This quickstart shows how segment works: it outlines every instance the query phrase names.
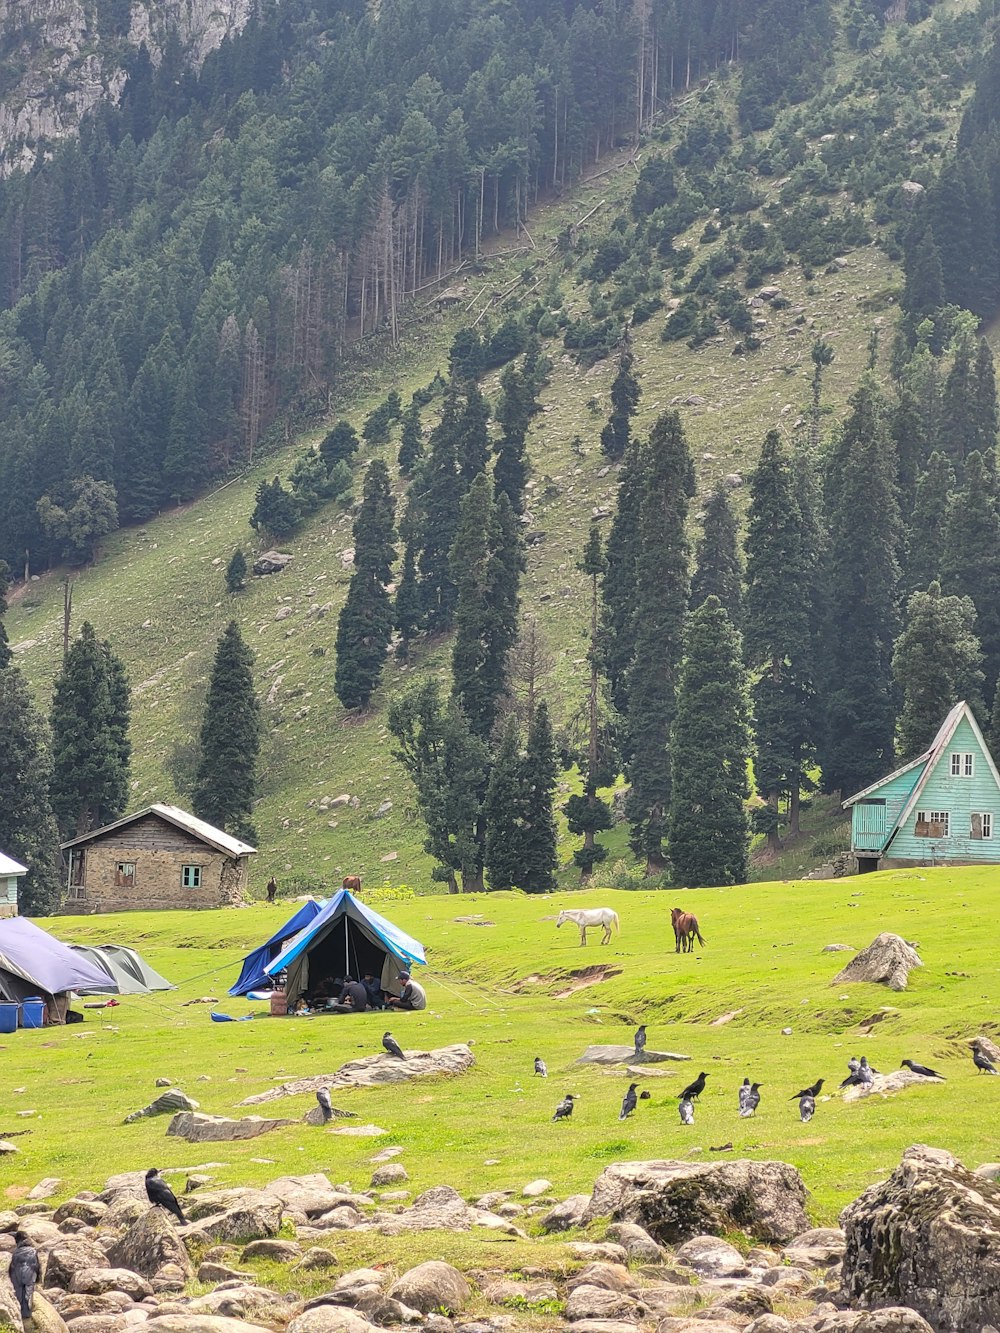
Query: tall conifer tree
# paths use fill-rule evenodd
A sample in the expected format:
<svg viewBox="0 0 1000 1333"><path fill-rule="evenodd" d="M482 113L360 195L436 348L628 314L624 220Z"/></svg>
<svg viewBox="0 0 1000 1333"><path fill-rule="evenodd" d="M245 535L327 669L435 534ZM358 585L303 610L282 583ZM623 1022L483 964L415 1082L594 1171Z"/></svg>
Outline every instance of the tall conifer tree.
<svg viewBox="0 0 1000 1333"><path fill-rule="evenodd" d="M977 611L975 631L982 647L986 698L992 700L1000 674L1000 509L997 502L991 469L981 453L975 451L966 458L964 484L953 496L945 523L941 575L942 588L945 592L970 597Z"/></svg>
<svg viewBox="0 0 1000 1333"><path fill-rule="evenodd" d="M492 891L506 891L522 887L524 821L527 809L525 785L524 760L521 751L521 731L515 716L508 719L492 765L484 805L486 831L484 860L487 884Z"/></svg>
<svg viewBox="0 0 1000 1333"><path fill-rule="evenodd" d="M632 439L619 474L616 508L606 547L606 569L602 583L601 667L608 681L613 706L620 715L627 716L629 672L635 655L636 603L637 586L636 577L639 544L640 509L643 495L645 457L639 439Z"/></svg>
<svg viewBox="0 0 1000 1333"><path fill-rule="evenodd" d="M908 536L905 585L912 591L927 587L932 581L941 579L946 521L950 501L955 489L955 473L947 456L942 452L935 450L928 459L926 468L917 481L913 513Z"/></svg>
<svg viewBox="0 0 1000 1333"><path fill-rule="evenodd" d="M675 882L684 885L717 885L745 883L748 869L748 842L745 806L749 749L748 702L740 641L717 597L711 596L689 617L685 655L679 676L676 711L671 733L672 784L668 830L670 861Z"/></svg>
<svg viewBox="0 0 1000 1333"><path fill-rule="evenodd" d="M701 536L696 549L696 561L691 590L691 609L695 610L710 596L717 596L735 629L741 630L743 621L743 564L739 544L738 526L725 488L719 488L711 494L706 502Z"/></svg>
<svg viewBox="0 0 1000 1333"><path fill-rule="evenodd" d="M353 527L354 567L347 597L339 615L336 643L337 658L334 689L343 706L349 709L366 708L380 681L390 640L393 620L391 598L387 590L395 557L394 532L395 505L388 470L383 460L377 458L369 465L364 484L363 498Z"/></svg>
<svg viewBox="0 0 1000 1333"><path fill-rule="evenodd" d="M631 422L637 411L641 392L634 370L634 354L631 347L631 339L626 332L619 355L617 372L610 391L612 407L609 419L601 434L601 448L606 457L616 462L625 457L631 438Z"/></svg>
<svg viewBox="0 0 1000 1333"><path fill-rule="evenodd" d="M0 666L0 753L3 757L4 781L0 783L0 848L27 867L29 872L18 884L18 908L24 916L48 915L58 909L61 892L59 833L48 794L53 770L48 728L33 704L26 682L16 666L9 664Z"/></svg>
<svg viewBox="0 0 1000 1333"><path fill-rule="evenodd" d="M547 706L543 700L537 707L530 725L522 768L522 780L526 809L521 846L524 868L519 887L530 893L549 893L556 887L557 851L557 833L553 805L558 769L555 747Z"/></svg>
<svg viewBox="0 0 1000 1333"><path fill-rule="evenodd" d="M926 591L915 592L908 600L905 627L896 644L892 668L904 702L898 723L898 749L900 762L908 762L923 753L929 746L949 710L962 699L969 703L979 716L983 717L981 655L980 644L974 632L976 610L969 597L943 596L940 583L934 581Z"/></svg>
<svg viewBox="0 0 1000 1333"><path fill-rule="evenodd" d="M452 383L446 390L441 419L431 435L429 453L421 469L417 485L421 516L419 550L417 561L424 626L433 635L451 628L454 618L457 595L449 555L456 534L462 498L466 488L459 472L457 431L458 411L457 393Z"/></svg>
<svg viewBox="0 0 1000 1333"><path fill-rule="evenodd" d="M218 642L208 687L199 739L199 760L192 796L193 813L211 824L245 841L254 842L256 834L252 821L253 805L257 790L257 763L261 740L260 707L253 680L254 655L245 643L236 622L231 620Z"/></svg>
<svg viewBox="0 0 1000 1333"><path fill-rule="evenodd" d="M10 587L9 568L5 561L0 560L0 670L10 662L11 654L7 633L3 623L3 616L7 609L6 595Z"/></svg>

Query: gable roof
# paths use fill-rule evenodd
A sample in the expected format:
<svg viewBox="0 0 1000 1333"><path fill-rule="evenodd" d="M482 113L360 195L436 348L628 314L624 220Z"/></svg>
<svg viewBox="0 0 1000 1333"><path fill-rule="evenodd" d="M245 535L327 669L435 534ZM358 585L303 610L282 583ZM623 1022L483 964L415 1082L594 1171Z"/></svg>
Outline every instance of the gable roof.
<svg viewBox="0 0 1000 1333"><path fill-rule="evenodd" d="M239 996L260 988L273 988L273 981L265 971L267 964L279 955L286 943L309 925L321 911L323 904L311 899L305 903L265 942L246 956L243 962L241 973L237 981L229 990L230 995Z"/></svg>
<svg viewBox="0 0 1000 1333"><path fill-rule="evenodd" d="M348 890L341 889L325 905L322 909L262 970L270 977L286 969L341 918L345 916L364 925L388 952L392 953L403 966L413 963L426 964L423 946L374 910L354 897Z"/></svg>
<svg viewBox="0 0 1000 1333"><path fill-rule="evenodd" d="M239 857L256 853L256 848L220 830L191 814L173 805L155 803L139 811L62 844L63 850L77 846L134 823L148 815L153 814L216 850L228 856Z"/></svg>
<svg viewBox="0 0 1000 1333"><path fill-rule="evenodd" d="M946 750L963 718L967 720L987 762L995 784L1000 790L1000 775L973 713L967 702L961 700L947 714L928 750L922 755L842 802L844 808L852 805L862 798L884 786L892 780L922 764L923 769L886 838L886 848L896 832L906 821L917 805L929 779Z"/></svg>
<svg viewBox="0 0 1000 1333"><path fill-rule="evenodd" d="M16 978L50 995L95 986L103 993L118 993L118 984L98 967L24 917L0 920L0 992L7 994L11 989L8 979Z"/></svg>
<svg viewBox="0 0 1000 1333"><path fill-rule="evenodd" d="M0 876L6 877L13 876L19 876L28 873L27 868L12 858L0 851Z"/></svg>

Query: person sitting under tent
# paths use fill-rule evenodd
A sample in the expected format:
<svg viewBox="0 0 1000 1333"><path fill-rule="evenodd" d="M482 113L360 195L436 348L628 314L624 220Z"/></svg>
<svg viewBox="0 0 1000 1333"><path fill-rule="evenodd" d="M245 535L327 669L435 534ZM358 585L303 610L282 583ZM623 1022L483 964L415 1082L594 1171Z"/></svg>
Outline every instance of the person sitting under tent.
<svg viewBox="0 0 1000 1333"><path fill-rule="evenodd" d="M328 1004L327 1009L336 1012L365 1012L368 1007L368 993L366 987L349 975L341 989L336 1003L332 1005Z"/></svg>
<svg viewBox="0 0 1000 1333"><path fill-rule="evenodd" d="M321 980L313 987L304 993L304 997L312 1008L321 1009L330 1001L338 999L344 984L343 978L339 977L327 976Z"/></svg>
<svg viewBox="0 0 1000 1333"><path fill-rule="evenodd" d="M380 981L372 972L366 972L363 977L363 984L368 996L368 1007L372 1009L383 1009L385 1004L385 998Z"/></svg>
<svg viewBox="0 0 1000 1333"><path fill-rule="evenodd" d="M426 994L422 986L413 980L408 972L401 972L398 979L403 984L399 997L391 996L387 997L387 1004L396 1008L414 1011L425 1009L427 1004Z"/></svg>

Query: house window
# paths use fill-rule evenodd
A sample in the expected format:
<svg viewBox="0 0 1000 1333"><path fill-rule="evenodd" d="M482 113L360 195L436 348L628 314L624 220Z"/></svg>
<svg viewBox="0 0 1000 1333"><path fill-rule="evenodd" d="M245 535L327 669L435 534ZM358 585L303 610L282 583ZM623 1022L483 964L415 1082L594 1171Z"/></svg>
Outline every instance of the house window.
<svg viewBox="0 0 1000 1333"><path fill-rule="evenodd" d="M917 811L914 833L918 837L925 837L937 839L949 837L950 814L946 811Z"/></svg>
<svg viewBox="0 0 1000 1333"><path fill-rule="evenodd" d="M961 753L957 752L951 754L950 759L951 776L970 778L974 777L974 755L970 752Z"/></svg>
<svg viewBox="0 0 1000 1333"><path fill-rule="evenodd" d="M199 865L183 865L181 872L182 887L187 888L200 888L202 867Z"/></svg>
<svg viewBox="0 0 1000 1333"><path fill-rule="evenodd" d="M971 816L971 837L975 840L992 838L992 814L988 812L977 813L973 812Z"/></svg>
<svg viewBox="0 0 1000 1333"><path fill-rule="evenodd" d="M116 887L125 887L130 888L134 887L136 866L134 862L120 862L116 864L115 881Z"/></svg>

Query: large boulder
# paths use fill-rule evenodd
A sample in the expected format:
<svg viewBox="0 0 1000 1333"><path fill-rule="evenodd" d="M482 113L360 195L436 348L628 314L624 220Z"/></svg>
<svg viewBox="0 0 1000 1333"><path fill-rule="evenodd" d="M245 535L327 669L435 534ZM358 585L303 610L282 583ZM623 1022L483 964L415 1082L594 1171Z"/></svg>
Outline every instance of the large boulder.
<svg viewBox="0 0 1000 1333"><path fill-rule="evenodd" d="M19 1304L6 1273L6 1261L0 1267L0 1326L7 1326L13 1329L18 1333L23 1329Z"/></svg>
<svg viewBox="0 0 1000 1333"><path fill-rule="evenodd" d="M645 1048L637 1053L633 1045L615 1044L596 1044L588 1046L575 1062L579 1064L616 1065L637 1065L641 1063L681 1062L691 1060L690 1056L672 1052L663 1052Z"/></svg>
<svg viewBox="0 0 1000 1333"><path fill-rule="evenodd" d="M253 1138L296 1122L290 1119L276 1119L252 1116L235 1119L186 1110L175 1114L166 1131L167 1135L182 1137L190 1142L239 1141Z"/></svg>
<svg viewBox="0 0 1000 1333"><path fill-rule="evenodd" d="M442 1261L432 1260L418 1265L404 1273L389 1289L388 1295L404 1304L425 1314L442 1310L452 1313L459 1312L467 1302L471 1294L469 1284L461 1273L451 1265Z"/></svg>
<svg viewBox="0 0 1000 1333"><path fill-rule="evenodd" d="M475 1062L471 1050L463 1043L435 1050L408 1052L403 1060L382 1054L364 1057L345 1063L335 1074L324 1074L295 1080L244 1099L239 1105L256 1105L289 1096L313 1093L324 1087L332 1091L352 1087L370 1087L400 1083L415 1078L433 1075L455 1075L467 1072Z"/></svg>
<svg viewBox="0 0 1000 1333"><path fill-rule="evenodd" d="M947 1152L917 1145L907 1150L890 1179L870 1187L841 1213L846 1242L842 1273L842 1298L851 1305L872 1308L906 1306L920 1312L933 1326L961 1333L977 1333L986 1325L1000 1326L1000 1185L971 1173Z"/></svg>
<svg viewBox="0 0 1000 1333"><path fill-rule="evenodd" d="M288 1325L286 1333L371 1333L372 1325L364 1317L353 1310L342 1306L324 1304L305 1311L292 1319Z"/></svg>
<svg viewBox="0 0 1000 1333"><path fill-rule="evenodd" d="M898 992L906 989L909 970L923 965L914 947L899 936L888 932L883 932L877 936L873 943L856 955L834 978L831 984L838 985L854 982L867 982L887 985L891 989Z"/></svg>
<svg viewBox="0 0 1000 1333"><path fill-rule="evenodd" d="M180 1089L170 1088L144 1107L131 1113L124 1118L123 1123L130 1124L145 1118L149 1118L164 1114L185 1111L193 1111L199 1109L199 1103L185 1094Z"/></svg>
<svg viewBox="0 0 1000 1333"><path fill-rule="evenodd" d="M174 1224L167 1213L158 1207L152 1207L109 1246L107 1256L102 1262L113 1267L128 1269L148 1279L153 1278L164 1265L177 1265L187 1279L193 1276L193 1269L186 1248L174 1229Z"/></svg>
<svg viewBox="0 0 1000 1333"><path fill-rule="evenodd" d="M275 1237L281 1226L283 1209L281 1201L276 1198L261 1200L240 1205L192 1225L190 1232L198 1237L218 1242L245 1241Z"/></svg>
<svg viewBox="0 0 1000 1333"><path fill-rule="evenodd" d="M67 1325L62 1316L42 1293L36 1289L32 1303L31 1316L32 1333L67 1333Z"/></svg>
<svg viewBox="0 0 1000 1333"><path fill-rule="evenodd" d="M906 1307L888 1307L877 1310L865 1311L838 1311L821 1319L814 1327L821 1333L935 1333L930 1324L914 1310Z"/></svg>
<svg viewBox="0 0 1000 1333"><path fill-rule="evenodd" d="M876 1074L870 1083L851 1086L845 1090L843 1096L845 1101L859 1100L872 1094L888 1095L902 1091L914 1086L922 1086L938 1084L944 1081L917 1074L908 1069L899 1069L886 1074Z"/></svg>
<svg viewBox="0 0 1000 1333"><path fill-rule="evenodd" d="M263 1326L245 1322L239 1319L194 1312L181 1314L177 1313L160 1315L149 1320L143 1325L144 1333L272 1333Z"/></svg>
<svg viewBox="0 0 1000 1333"><path fill-rule="evenodd" d="M738 1160L698 1163L679 1161L617 1162L606 1168L597 1181L583 1221L609 1216L615 1221L635 1222L661 1243L672 1244L700 1235L723 1235L739 1229L763 1241L786 1241L808 1229L804 1206L807 1191L797 1170L785 1162Z"/></svg>
<svg viewBox="0 0 1000 1333"><path fill-rule="evenodd" d="M111 1292L123 1293L134 1301L139 1301L152 1294L152 1288L143 1277L127 1268L91 1267L77 1270L73 1276L70 1290L76 1294L90 1294L101 1295Z"/></svg>
<svg viewBox="0 0 1000 1333"><path fill-rule="evenodd" d="M107 1267L108 1260L103 1249L93 1241L78 1237L67 1239L61 1238L59 1243L49 1250L44 1267L43 1284L47 1287L58 1287L69 1290L76 1272L90 1268ZM132 1267L127 1263L121 1267Z"/></svg>
<svg viewBox="0 0 1000 1333"><path fill-rule="evenodd" d="M281 572L284 568L294 558L291 554L279 552L272 549L259 556L253 563L252 570L254 575L261 576Z"/></svg>

